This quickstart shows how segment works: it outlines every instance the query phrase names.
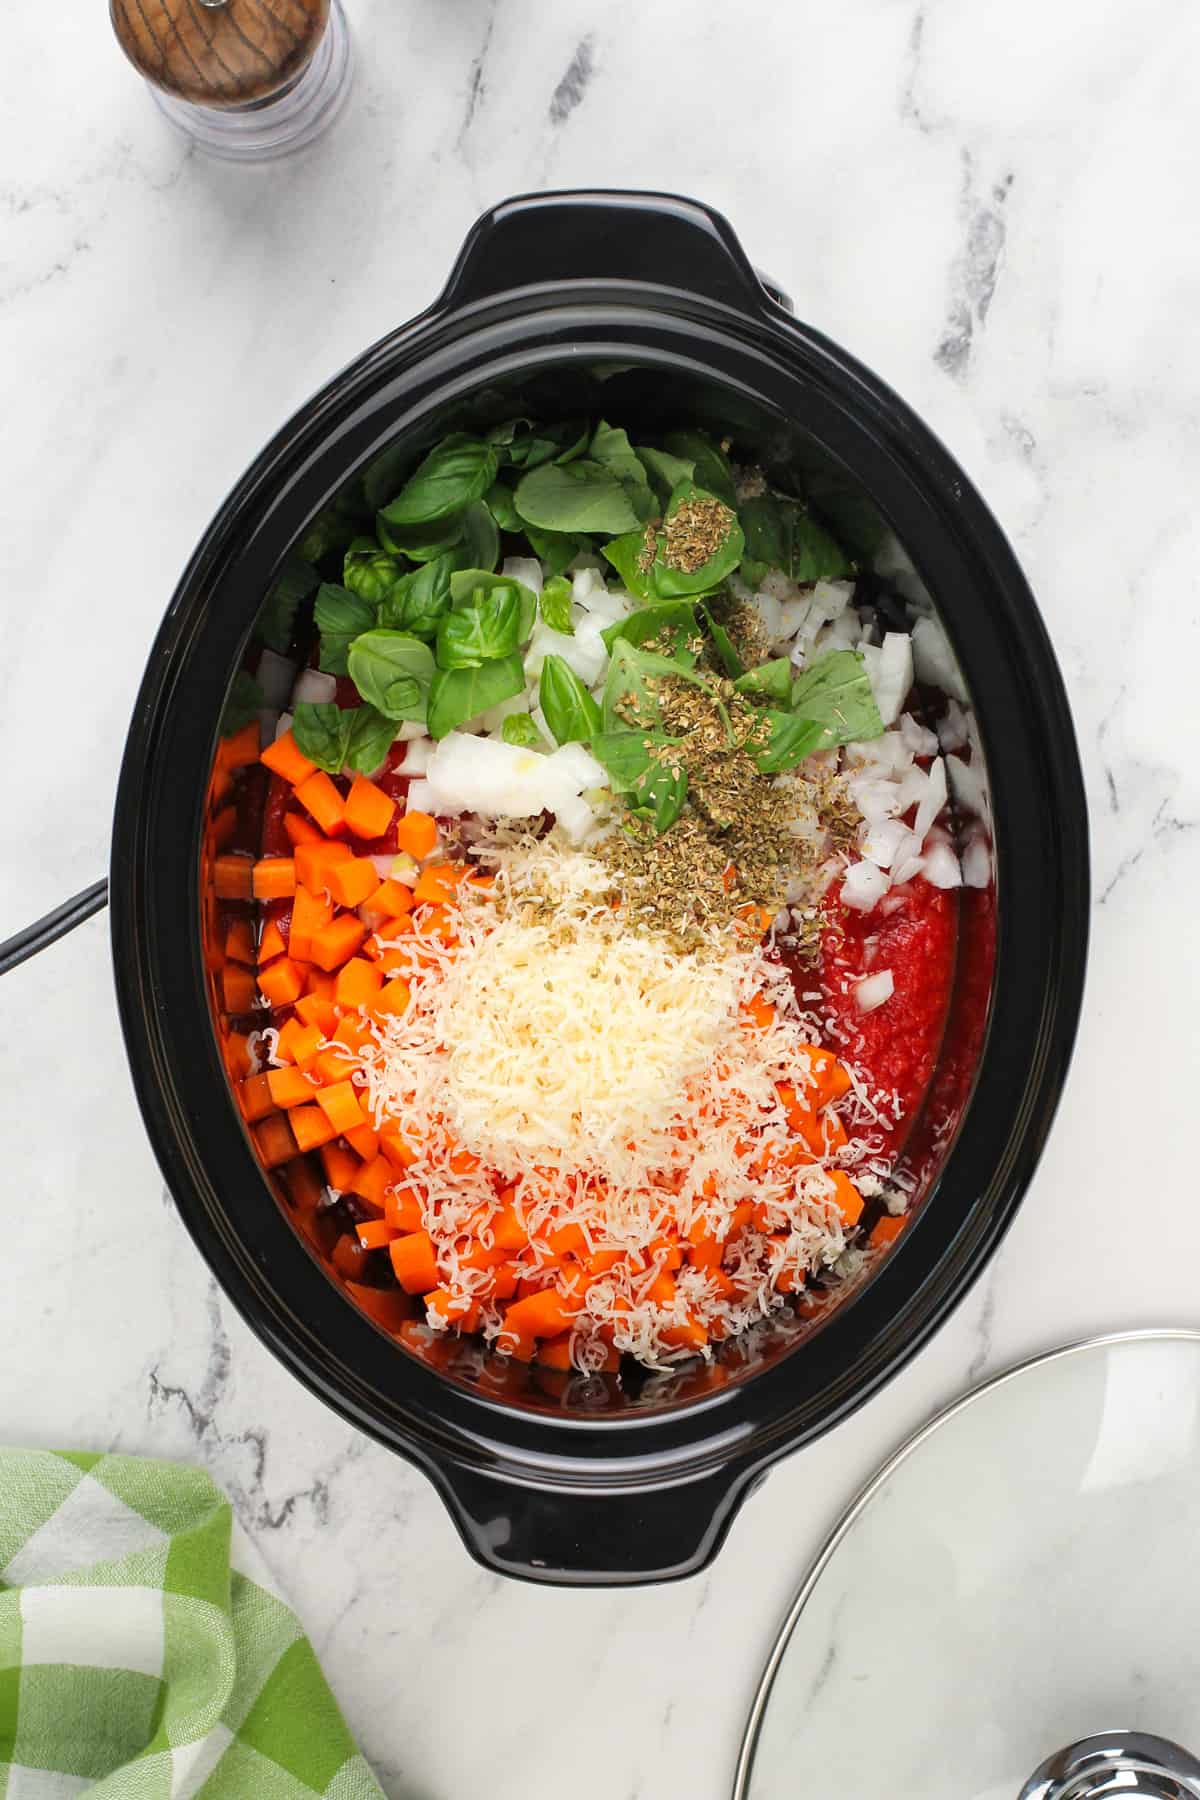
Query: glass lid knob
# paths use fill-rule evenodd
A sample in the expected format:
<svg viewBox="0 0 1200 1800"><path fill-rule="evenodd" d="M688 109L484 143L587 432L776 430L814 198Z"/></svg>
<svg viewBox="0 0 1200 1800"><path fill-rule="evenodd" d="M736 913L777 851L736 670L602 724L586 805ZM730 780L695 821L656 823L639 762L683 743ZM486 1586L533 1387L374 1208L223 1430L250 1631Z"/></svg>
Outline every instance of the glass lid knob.
<svg viewBox="0 0 1200 1800"><path fill-rule="evenodd" d="M1140 1732L1118 1731L1084 1738L1046 1760L1021 1791L1018 1800L1099 1800L1107 1795L1117 1800L1200 1800L1200 1761L1172 1741Z"/></svg>

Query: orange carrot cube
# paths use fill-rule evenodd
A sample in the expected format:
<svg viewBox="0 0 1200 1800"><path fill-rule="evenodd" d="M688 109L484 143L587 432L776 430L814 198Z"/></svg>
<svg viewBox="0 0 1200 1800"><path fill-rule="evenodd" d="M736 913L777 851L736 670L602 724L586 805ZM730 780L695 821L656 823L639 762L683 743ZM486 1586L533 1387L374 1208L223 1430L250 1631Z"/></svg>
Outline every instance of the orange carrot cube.
<svg viewBox="0 0 1200 1800"><path fill-rule="evenodd" d="M249 1076L240 1083L238 1090L239 1103L243 1116L248 1123L256 1123L277 1110L270 1092L268 1074L262 1073Z"/></svg>
<svg viewBox="0 0 1200 1800"><path fill-rule="evenodd" d="M313 939L332 919L332 905L325 897L319 897L302 884L296 888L288 944L289 956L311 962Z"/></svg>
<svg viewBox="0 0 1200 1800"><path fill-rule="evenodd" d="M354 1181L360 1166L359 1157L335 1142L321 1146L320 1157L328 1185L339 1192L352 1191Z"/></svg>
<svg viewBox="0 0 1200 1800"><path fill-rule="evenodd" d="M336 1027L339 1015L334 1004L317 994L307 993L295 1003L296 1015L307 1025L314 1025L324 1037L331 1036Z"/></svg>
<svg viewBox="0 0 1200 1800"><path fill-rule="evenodd" d="M250 1012L254 1007L257 997L258 989L253 972L237 963L228 962L222 971L222 1000L225 1010L231 1014L242 1014Z"/></svg>
<svg viewBox="0 0 1200 1800"><path fill-rule="evenodd" d="M365 1250L369 1250L388 1247L397 1235L394 1228L382 1220L359 1221L355 1228L359 1242Z"/></svg>
<svg viewBox="0 0 1200 1800"><path fill-rule="evenodd" d="M337 974L336 999L338 1005L350 1008L368 1005L378 993L383 983L382 973L371 962L357 955L343 965Z"/></svg>
<svg viewBox="0 0 1200 1800"><path fill-rule="evenodd" d="M218 899L250 900L253 896L253 864L249 857L238 854L218 855L213 862L213 886Z"/></svg>
<svg viewBox="0 0 1200 1800"><path fill-rule="evenodd" d="M394 919L411 912L414 902L412 890L392 877L380 884L370 897L370 907L373 912Z"/></svg>
<svg viewBox="0 0 1200 1800"><path fill-rule="evenodd" d="M409 985L401 976L395 976L383 986L370 1003L370 1010L377 1014L401 1014L406 1010L410 1002L411 993Z"/></svg>
<svg viewBox="0 0 1200 1800"><path fill-rule="evenodd" d="M303 974L297 964L288 957L277 959L259 972L258 983L261 992L273 1007L282 1007L292 1004L302 993L304 986Z"/></svg>
<svg viewBox="0 0 1200 1800"><path fill-rule="evenodd" d="M834 1204L838 1209L847 1228L855 1226L861 1216L864 1204L861 1194L851 1179L840 1168L828 1171L835 1187Z"/></svg>
<svg viewBox="0 0 1200 1800"><path fill-rule="evenodd" d="M387 830L397 806L378 786L363 775L358 775L353 782L345 806L345 820L348 829L359 838L372 839L382 837Z"/></svg>
<svg viewBox="0 0 1200 1800"><path fill-rule="evenodd" d="M297 1148L289 1120L296 1118L296 1114L287 1115L277 1112L265 1118L253 1127L252 1136L264 1167L272 1169L295 1158Z"/></svg>
<svg viewBox="0 0 1200 1800"><path fill-rule="evenodd" d="M270 770L296 788L316 772L316 766L300 751L290 728L262 752L260 759Z"/></svg>
<svg viewBox="0 0 1200 1800"><path fill-rule="evenodd" d="M372 1124L368 1122L345 1133L346 1142L355 1153L364 1161L373 1161L379 1153L380 1147L379 1135Z"/></svg>
<svg viewBox="0 0 1200 1800"><path fill-rule="evenodd" d="M304 844L325 842L323 836L319 829L300 812L290 812L285 815L283 823L286 833L294 848Z"/></svg>
<svg viewBox="0 0 1200 1800"><path fill-rule="evenodd" d="M338 1136L367 1122L352 1081L346 1080L335 1084L317 1089L316 1101Z"/></svg>
<svg viewBox="0 0 1200 1800"><path fill-rule="evenodd" d="M286 1110L290 1108L312 1102L315 1092L314 1087L302 1070L294 1066L274 1068L268 1072L267 1079L270 1093L276 1107Z"/></svg>
<svg viewBox="0 0 1200 1800"><path fill-rule="evenodd" d="M397 1127L393 1125L384 1128L380 1134L380 1148L382 1153L395 1168L402 1171L417 1160L417 1153L407 1142Z"/></svg>
<svg viewBox="0 0 1200 1800"><path fill-rule="evenodd" d="M388 1223L401 1232L415 1232L422 1229L423 1217L419 1196L410 1186L391 1188L387 1193L384 1203L384 1216Z"/></svg>
<svg viewBox="0 0 1200 1800"><path fill-rule="evenodd" d="M355 1174L352 1191L382 1212L385 1206L386 1193L393 1180L392 1169L381 1156L364 1165Z"/></svg>
<svg viewBox="0 0 1200 1800"><path fill-rule="evenodd" d="M223 768L230 771L257 763L260 757L261 725L256 718L236 733L222 740L218 755Z"/></svg>
<svg viewBox="0 0 1200 1800"><path fill-rule="evenodd" d="M310 1065L317 1059L323 1034L313 1025L301 1023L297 1018L286 1021L279 1031L275 1054L278 1061L293 1063L309 1072Z"/></svg>
<svg viewBox="0 0 1200 1800"><path fill-rule="evenodd" d="M439 1285L439 1275L433 1243L428 1233L423 1230L396 1239L390 1246L391 1260L398 1282L406 1292L416 1295L428 1293Z"/></svg>
<svg viewBox="0 0 1200 1800"><path fill-rule="evenodd" d="M378 873L370 859L352 857L328 867L326 885L332 898L337 904L349 908L356 908L365 902L381 884Z"/></svg>
<svg viewBox="0 0 1200 1800"><path fill-rule="evenodd" d="M331 1141L338 1134L320 1107L315 1105L307 1105L293 1108L287 1116L300 1151L309 1151Z"/></svg>
<svg viewBox="0 0 1200 1800"><path fill-rule="evenodd" d="M353 851L344 843L319 837L314 841L296 846L294 857L298 883L316 895L326 888L329 868L337 862L353 860Z"/></svg>
<svg viewBox="0 0 1200 1800"><path fill-rule="evenodd" d="M249 918L239 918L231 921L225 942L225 953L228 958L253 968L256 960L253 931Z"/></svg>
<svg viewBox="0 0 1200 1800"><path fill-rule="evenodd" d="M438 840L438 829L436 821L431 815L420 811L408 811L398 822L396 834L398 850L408 853L421 860L432 852Z"/></svg>
<svg viewBox="0 0 1200 1800"><path fill-rule="evenodd" d="M294 894L296 884L294 860L290 857L272 857L261 859L255 864L252 878L254 898L260 901L289 897Z"/></svg>
<svg viewBox="0 0 1200 1800"><path fill-rule="evenodd" d="M319 769L300 783L295 790L297 798L327 835L333 835L344 828L345 812L343 799L329 775Z"/></svg>
<svg viewBox="0 0 1200 1800"><path fill-rule="evenodd" d="M257 950L257 963L261 966L287 951L287 945L277 923L273 919L265 926L262 938Z"/></svg>
<svg viewBox="0 0 1200 1800"><path fill-rule="evenodd" d="M414 895L416 900L437 904L445 904L453 902L459 886L471 872L468 866L451 863L436 863L423 870L415 886Z"/></svg>
<svg viewBox="0 0 1200 1800"><path fill-rule="evenodd" d="M345 912L340 914L313 937L312 944L312 960L327 972L335 969L355 955L367 937L367 929L353 913Z"/></svg>

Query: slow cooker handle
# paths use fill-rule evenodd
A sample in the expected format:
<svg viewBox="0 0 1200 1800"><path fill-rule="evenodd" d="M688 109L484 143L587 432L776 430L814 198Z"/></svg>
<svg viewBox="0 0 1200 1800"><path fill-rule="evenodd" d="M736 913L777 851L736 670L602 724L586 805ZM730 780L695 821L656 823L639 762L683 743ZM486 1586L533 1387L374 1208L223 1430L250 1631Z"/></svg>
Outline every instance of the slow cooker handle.
<svg viewBox="0 0 1200 1800"><path fill-rule="evenodd" d="M728 221L718 212L681 196L651 192L582 190L526 195L507 200L483 216L468 235L439 304L444 307L472 304L518 288L567 282L637 282L693 293L741 311L762 311L764 297L791 312L791 302L775 283L755 272Z"/></svg>
<svg viewBox="0 0 1200 1800"><path fill-rule="evenodd" d="M750 1470L723 1470L698 1480L643 1491L581 1492L519 1486L508 1480L455 1466L437 1472L444 1499L469 1550L482 1565L504 1575L550 1584L613 1586L663 1581L695 1574L712 1560L744 1499L765 1477Z"/></svg>

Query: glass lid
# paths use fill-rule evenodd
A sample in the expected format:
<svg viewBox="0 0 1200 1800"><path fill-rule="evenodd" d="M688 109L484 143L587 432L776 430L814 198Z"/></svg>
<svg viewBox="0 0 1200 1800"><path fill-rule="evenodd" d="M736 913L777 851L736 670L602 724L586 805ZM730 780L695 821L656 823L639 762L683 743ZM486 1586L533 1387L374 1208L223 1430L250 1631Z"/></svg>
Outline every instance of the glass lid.
<svg viewBox="0 0 1200 1800"><path fill-rule="evenodd" d="M768 1662L750 1719L735 1781L734 1800L1082 1800L1096 1795L1200 1797L1200 1763L1178 1745L1200 1754L1200 1360L1200 1332L1165 1330L1105 1338L1051 1352L997 1377L934 1419L887 1463L837 1526L796 1599Z"/></svg>

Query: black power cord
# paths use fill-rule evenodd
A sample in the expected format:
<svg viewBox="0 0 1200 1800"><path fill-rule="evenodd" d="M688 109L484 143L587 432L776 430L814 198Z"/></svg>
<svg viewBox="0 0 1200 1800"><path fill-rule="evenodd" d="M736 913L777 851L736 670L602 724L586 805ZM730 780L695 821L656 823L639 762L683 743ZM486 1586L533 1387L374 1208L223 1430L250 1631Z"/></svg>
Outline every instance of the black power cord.
<svg viewBox="0 0 1200 1800"><path fill-rule="evenodd" d="M13 936L0 944L0 976L7 973L52 944L105 907L108 900L108 881L100 880Z"/></svg>

